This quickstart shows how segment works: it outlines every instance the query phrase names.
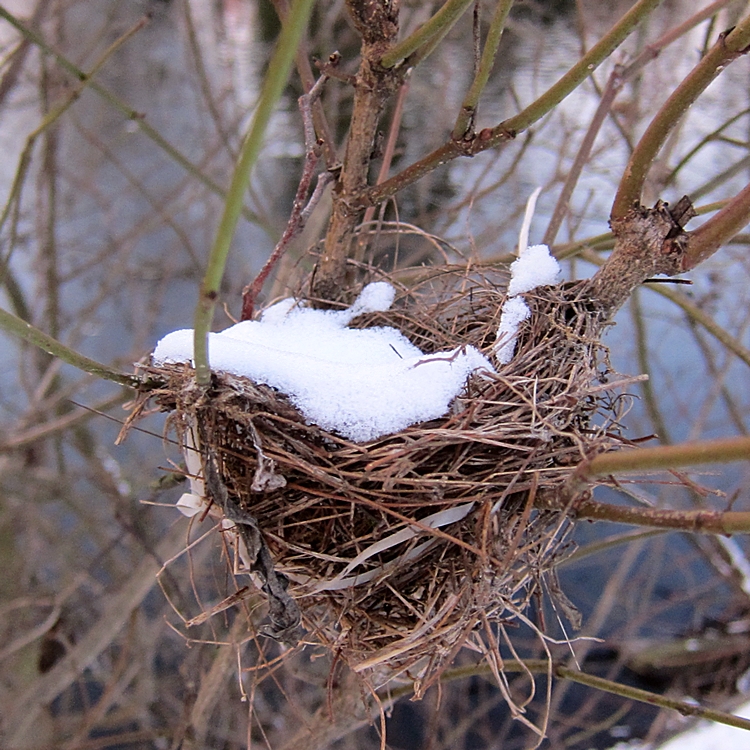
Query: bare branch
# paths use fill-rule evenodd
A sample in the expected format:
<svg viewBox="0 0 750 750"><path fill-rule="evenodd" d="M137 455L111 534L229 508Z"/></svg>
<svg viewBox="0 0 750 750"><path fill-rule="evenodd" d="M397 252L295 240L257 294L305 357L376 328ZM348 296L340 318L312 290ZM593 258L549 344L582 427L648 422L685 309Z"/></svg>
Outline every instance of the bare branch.
<svg viewBox="0 0 750 750"><path fill-rule="evenodd" d="M308 93L299 97L298 102L303 120L305 144L305 157L302 174L295 196L290 216L285 231L255 280L243 289L241 321L248 320L253 318L255 302L266 280L288 248L292 240L302 232L308 217L321 198L325 188L333 178L331 172L325 172L319 176L317 186L306 207L305 204L316 166L319 159L319 151L313 119L313 105L319 98L327 76L323 74Z"/></svg>
<svg viewBox="0 0 750 750"><path fill-rule="evenodd" d="M360 1L350 0L347 4L355 25L362 35L361 62L356 76L354 100L346 150L339 181L334 192L332 213L322 255L315 279L314 295L326 299L335 299L340 293L344 282L346 261L350 254L354 232L364 207L355 207L351 199L365 189L379 122L385 103L400 84L403 73L386 69L378 62L384 53L394 42L398 28L398 13L386 0Z"/></svg>
<svg viewBox="0 0 750 750"><path fill-rule="evenodd" d="M379 203L438 167L460 156L472 156L511 140L520 132L524 131L548 113L581 84L618 47L662 0L639 0L591 50L587 53L551 88L521 112L491 128L484 129L469 141L450 140L431 153L382 184L370 188L357 195L352 202L353 206L362 207Z"/></svg>
<svg viewBox="0 0 750 750"><path fill-rule="evenodd" d="M613 203L611 215L614 220L623 218L634 205L640 201L643 186L652 163L670 134L690 107L714 79L731 63L746 53L750 44L750 15L742 20L732 31L721 35L713 47L678 86L651 122L634 151L626 167Z"/></svg>

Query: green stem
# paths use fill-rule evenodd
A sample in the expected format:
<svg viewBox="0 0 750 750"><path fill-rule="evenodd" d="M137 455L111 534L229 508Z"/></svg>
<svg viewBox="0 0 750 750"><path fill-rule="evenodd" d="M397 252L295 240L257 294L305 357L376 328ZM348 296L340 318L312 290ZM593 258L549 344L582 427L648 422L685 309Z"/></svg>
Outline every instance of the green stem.
<svg viewBox="0 0 750 750"><path fill-rule="evenodd" d="M24 340L64 362L73 366L83 371L130 388L136 388L139 384L138 378L120 373L96 361L82 355L30 324L4 310L0 309L0 328Z"/></svg>
<svg viewBox="0 0 750 750"><path fill-rule="evenodd" d="M671 133L698 97L726 66L745 53L750 41L750 14L727 35L722 35L713 47L678 86L651 122L632 154L624 172L612 208L611 215L613 219L623 218L640 199L644 183L651 165Z"/></svg>
<svg viewBox="0 0 750 750"><path fill-rule="evenodd" d="M656 446L601 454L581 466L581 473L587 477L615 474L626 472L637 472L653 470L668 470L680 467L709 463L723 463L742 460L750 460L750 437L743 436L713 440L688 442L677 445Z"/></svg>
<svg viewBox="0 0 750 750"><path fill-rule="evenodd" d="M614 51L659 4L662 0L639 0L596 45L554 85L533 103L517 115L498 126L508 130L519 131L524 130L549 112L591 75L600 64L609 58Z"/></svg>
<svg viewBox="0 0 750 750"><path fill-rule="evenodd" d="M514 0L499 0L494 12L475 77L464 100L452 133L452 138L457 140L473 133L475 116L479 99L489 79L506 21Z"/></svg>
<svg viewBox="0 0 750 750"><path fill-rule="evenodd" d="M270 118L287 82L296 51L305 31L314 0L295 0L284 24L275 50L270 61L257 106L247 134L243 142L239 157L226 198L223 212L211 250L195 314L194 357L197 383L207 385L210 381L210 367L208 357L208 336L232 238L242 209L244 195L249 183L251 172L258 158Z"/></svg>
<svg viewBox="0 0 750 750"><path fill-rule="evenodd" d="M431 41L433 37L444 35L455 23L471 4L475 0L448 0L438 12L405 39L395 45L381 58L380 63L384 68L392 68L417 50L423 45Z"/></svg>
<svg viewBox="0 0 750 750"><path fill-rule="evenodd" d="M521 112L494 127L483 130L469 142L450 140L428 155L385 182L365 190L356 200L355 205L361 207L378 204L432 171L439 166L463 155L472 156L516 137L518 133L530 127L553 109L585 80L629 35L662 0L639 0L592 49L556 83L541 96Z"/></svg>
<svg viewBox="0 0 750 750"><path fill-rule="evenodd" d="M0 231L2 229L14 203L19 199L35 143L40 134L48 130L79 98L85 87L95 88L94 78L114 52L139 31L147 25L149 19L143 18L108 47L94 65L89 73L78 71L79 83L67 97L57 106L46 112L40 123L28 136L17 167L9 196L0 218ZM5 12L0 5L0 18Z"/></svg>
<svg viewBox="0 0 750 750"><path fill-rule="evenodd" d="M728 713L700 706L671 698L617 682L616 682L558 665L553 671L559 677L628 699L662 708L675 710L683 716L700 718L743 729L750 730L750 720Z"/></svg>

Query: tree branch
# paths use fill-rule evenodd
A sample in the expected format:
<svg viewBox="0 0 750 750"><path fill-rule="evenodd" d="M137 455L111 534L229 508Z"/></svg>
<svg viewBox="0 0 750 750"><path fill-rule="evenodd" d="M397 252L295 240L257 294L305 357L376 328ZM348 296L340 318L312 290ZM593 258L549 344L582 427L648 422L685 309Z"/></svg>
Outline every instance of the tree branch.
<svg viewBox="0 0 750 750"><path fill-rule="evenodd" d="M709 257L745 227L750 220L750 183L721 210L702 225L689 233L689 237L683 260L683 270L691 270Z"/></svg>
<svg viewBox="0 0 750 750"><path fill-rule="evenodd" d="M700 718L743 729L750 730L750 719L679 700L572 669L560 664L551 663L545 659L526 659L522 660L506 659L503 663L503 673L523 673L546 674L550 672L559 678L569 680L626 698L657 707L674 710L684 716ZM492 665L483 663L447 670L441 675L440 684L479 675L492 676ZM415 684L410 684L381 691L383 699L394 700L415 693Z"/></svg>
<svg viewBox="0 0 750 750"><path fill-rule="evenodd" d="M451 136L455 140L461 140L473 134L477 107L479 99L488 81L495 59L507 17L513 4L514 0L499 0L494 12L476 73L473 81L463 102Z"/></svg>
<svg viewBox="0 0 750 750"><path fill-rule="evenodd" d="M750 512L744 511L673 510L614 505L603 503L584 498L576 507L576 519L581 520L595 520L634 525L641 527L669 529L686 532L725 535L750 532Z"/></svg>
<svg viewBox="0 0 750 750"><path fill-rule="evenodd" d="M610 319L629 297L634 289L650 277L660 274L672 276L681 272L688 236L682 228L683 223L694 215L691 202L684 197L671 211L666 203L659 201L653 209L647 209L637 204L624 217L610 221L615 240L614 250L605 263L589 281L589 296L604 318Z"/></svg>
<svg viewBox="0 0 750 750"><path fill-rule="evenodd" d="M380 65L385 68L392 68L399 63L430 42L436 37L442 37L453 26L474 0L449 0L425 23L405 39L392 47L380 58Z"/></svg>
<svg viewBox="0 0 750 750"><path fill-rule="evenodd" d="M746 53L750 44L750 14L730 32L722 34L713 47L678 86L651 122L632 154L623 174L611 211L612 220L624 218L635 204L640 202L642 190L650 167L668 137L698 97L726 66Z"/></svg>
<svg viewBox="0 0 750 750"><path fill-rule="evenodd" d="M527 129L548 113L581 84L630 34L662 0L639 0L597 44L553 86L521 112L492 128L486 128L468 141L457 141L452 139L428 155L385 182L363 191L354 197L352 204L359 208L379 203L438 167L460 156L472 156L511 140L520 132Z"/></svg>
<svg viewBox="0 0 750 750"><path fill-rule="evenodd" d="M286 84L298 45L303 36L314 0L295 0L288 17L289 21L282 28L277 46L269 63L269 67L251 125L244 141L226 198L223 214L214 240L201 288L195 314L194 333L194 353L196 380L201 386L210 383L210 367L208 357L208 336L230 246L243 204L244 195L254 166L260 153L266 129L275 106Z"/></svg>
<svg viewBox="0 0 750 750"><path fill-rule="evenodd" d="M226 191L214 181L160 134L158 130L150 125L146 120L144 114L134 109L115 95L107 88L95 81L88 82L88 88L95 92L136 126L148 138L170 158L212 192L222 198L226 198ZM87 81L87 74L49 46L42 37L20 21L0 4L0 17L9 23L27 39L46 54L54 58L59 65L79 81ZM249 221L253 221L270 233L269 229L260 222L259 217L251 211L243 207L243 213Z"/></svg>
<svg viewBox="0 0 750 750"><path fill-rule="evenodd" d="M295 237L301 233L306 223L307 218L322 195L324 189L333 177L329 171L319 175L318 184L307 206L305 204L316 166L319 159L319 151L316 139L313 115L313 107L319 97L327 77L324 73L306 95L299 96L298 102L304 123L305 156L302 174L295 196L289 220L282 236L261 270L254 280L243 289L241 321L252 319L256 300L266 280Z"/></svg>
<svg viewBox="0 0 750 750"><path fill-rule="evenodd" d="M750 437L743 436L713 440L690 442L674 445L663 445L601 454L580 466L576 473L580 476L590 477L628 472L639 472L653 470L665 470L708 463L724 463L743 460L750 460Z"/></svg>
<svg viewBox="0 0 750 750"><path fill-rule="evenodd" d="M130 388L138 388L140 381L133 376L120 373L107 366L80 354L27 322L4 310L0 309L0 327L7 332L22 339L62 361L75 367L80 370Z"/></svg>
<svg viewBox="0 0 750 750"><path fill-rule="evenodd" d="M333 300L337 298L345 282L346 261L349 256L356 227L364 207L354 207L351 199L366 187L379 120L387 100L400 83L402 74L383 67L377 62L393 43L398 29L398 12L383 0L348 0L347 5L355 25L362 36L361 61L354 83L355 91L347 144L339 182L334 189L332 211L322 255L315 276L313 294L324 299Z"/></svg>

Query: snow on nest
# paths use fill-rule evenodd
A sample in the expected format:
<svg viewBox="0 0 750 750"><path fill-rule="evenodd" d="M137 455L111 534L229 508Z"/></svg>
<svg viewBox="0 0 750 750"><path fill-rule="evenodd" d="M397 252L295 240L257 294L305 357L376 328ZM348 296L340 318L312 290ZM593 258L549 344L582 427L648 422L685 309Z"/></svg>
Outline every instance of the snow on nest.
<svg viewBox="0 0 750 750"><path fill-rule="evenodd" d="M399 431L413 424L443 416L464 387L470 374L479 370L493 371L490 362L474 348L467 346L426 356L397 329L386 327L354 329L346 327L357 316L367 312L388 310L394 300L395 290L386 282L375 282L365 287L353 305L344 311L312 310L290 298L267 308L259 321L243 321L221 332L209 334L209 359L213 370L246 377L257 383L269 385L286 394L308 421L358 442L363 442ZM157 344L152 358L156 365L193 361L193 330L180 330L169 334Z"/></svg>
<svg viewBox="0 0 750 750"><path fill-rule="evenodd" d="M508 364L512 359L515 349L518 331L521 323L530 316L530 310L526 303L518 295L531 291L540 286L553 285L558 282L561 269L557 261L550 253L547 245L535 245L521 249L519 256L511 265L511 278L508 288L508 297L503 306L494 351L499 364Z"/></svg>

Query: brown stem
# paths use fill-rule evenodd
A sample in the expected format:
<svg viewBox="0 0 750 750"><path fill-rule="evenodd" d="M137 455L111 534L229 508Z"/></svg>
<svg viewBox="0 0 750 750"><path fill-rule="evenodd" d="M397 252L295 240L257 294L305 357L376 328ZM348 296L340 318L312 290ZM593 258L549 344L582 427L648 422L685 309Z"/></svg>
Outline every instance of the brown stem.
<svg viewBox="0 0 750 750"><path fill-rule="evenodd" d="M609 78L601 97L600 102L584 137L554 209L553 214L544 236L542 242L549 246L553 244L563 220L568 210L569 202L580 175L590 156L594 143L615 99L622 88L625 81L622 69L617 65Z"/></svg>
<svg viewBox="0 0 750 750"><path fill-rule="evenodd" d="M324 160L327 168L331 169L336 164L335 142L322 103L318 97L312 103L312 115L315 131L319 136ZM306 39L299 46L295 59L295 63L304 91L309 94L316 83L316 78L311 65ZM283 22L290 8L289 0L272 0L276 13Z"/></svg>
<svg viewBox="0 0 750 750"><path fill-rule="evenodd" d="M315 133L312 107L319 97L327 76L322 75L309 92L299 97L298 101L304 124L305 150L305 159L302 175L295 196L291 213L285 231L255 280L243 289L241 321L249 320L253 318L255 302L266 280L295 237L301 233L310 214L322 195L323 190L332 177L329 171L320 176L315 190L306 207L305 203L319 155Z"/></svg>
<svg viewBox="0 0 750 750"><path fill-rule="evenodd" d="M386 101L400 83L403 74L384 68L377 62L392 45L398 30L398 13L386 0L347 0L347 6L356 27L362 36L361 61L355 80L355 92L348 139L340 178L333 195L332 213L322 255L316 272L313 294L324 299L332 300L337 298L345 281L346 262L351 250L355 229L359 221L362 209L352 206L351 198L366 188L378 124Z"/></svg>
<svg viewBox="0 0 750 750"><path fill-rule="evenodd" d="M669 31L656 41L646 46L628 66L615 66L601 95L599 106L589 126L562 190L543 240L543 244L552 245L567 210L568 204L574 188L590 154L596 138L615 99L627 81L632 79L646 64L656 58L663 49L674 42L702 21L716 13L722 7L727 4L728 0L717 0L709 6L697 12L693 16Z"/></svg>
<svg viewBox="0 0 750 750"><path fill-rule="evenodd" d="M748 185L720 211L700 227L689 233L689 238L683 262L683 270L689 270L700 264L747 225L750 220L750 185Z"/></svg>
<svg viewBox="0 0 750 750"><path fill-rule="evenodd" d="M622 218L611 221L615 242L614 250L606 262L589 281L589 295L606 319L610 319L628 298L636 287L652 276L660 274L672 276L681 272L688 236L681 227L694 213L690 201L684 198L670 211L666 203L659 201L653 209L647 209L639 205L635 206Z"/></svg>
<svg viewBox="0 0 750 750"><path fill-rule="evenodd" d="M391 166L401 126L404 105L409 89L409 78L407 73L399 89L380 168L376 184L380 184L387 179ZM357 261L362 261L367 241L367 233L360 233L356 257ZM369 206L364 212L363 224L367 225L373 220L376 210L376 206Z"/></svg>
<svg viewBox="0 0 750 750"><path fill-rule="evenodd" d="M492 143L489 142L494 132L486 128L470 141L459 141L451 140L442 145L427 156L406 168L393 177L380 184L370 188L355 198L354 205L360 207L375 205L392 196L404 188L414 183L438 167L451 161L460 156L472 156L484 150L515 138L516 132L506 131L503 138L495 137Z"/></svg>
<svg viewBox="0 0 750 750"><path fill-rule="evenodd" d="M438 167L460 156L473 156L488 149L496 147L516 137L517 133L524 131L553 109L585 80L601 63L609 58L612 53L636 27L662 0L638 0L632 8L620 18L610 31L549 89L521 112L491 128L486 128L468 140L450 140L431 153L382 184L370 188L355 196L353 206L364 207L379 203Z"/></svg>
<svg viewBox="0 0 750 750"><path fill-rule="evenodd" d="M671 510L627 506L613 505L585 499L576 508L576 517L579 519L605 521L634 525L642 527L671 529L684 532L729 535L736 533L747 533L750 529L750 512L742 511Z"/></svg>

